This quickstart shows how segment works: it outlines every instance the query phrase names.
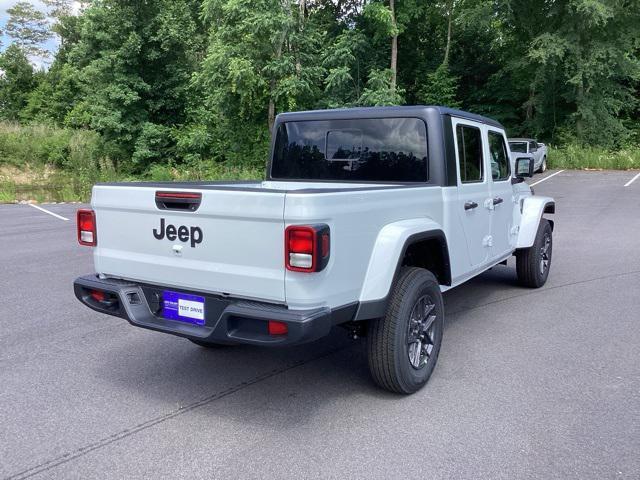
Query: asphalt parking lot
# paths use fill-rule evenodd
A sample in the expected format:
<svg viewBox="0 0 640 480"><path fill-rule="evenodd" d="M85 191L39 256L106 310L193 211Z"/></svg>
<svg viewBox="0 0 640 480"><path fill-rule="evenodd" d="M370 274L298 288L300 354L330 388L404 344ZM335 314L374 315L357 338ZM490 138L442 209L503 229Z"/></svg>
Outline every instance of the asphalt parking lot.
<svg viewBox="0 0 640 480"><path fill-rule="evenodd" d="M123 320L96 313L77 303L70 286L75 277L93 271L90 249L76 245L74 205L42 205L69 222L27 205L0 205L0 479L38 478L116 479L129 478L347 478L582 479L640 479L640 179L624 186L636 173L551 171L532 179L536 193L556 197L553 267L547 285L538 291L516 286L514 262L499 266L445 295L447 315L444 341L439 363L428 385L414 396L402 397L378 390L369 378L363 342L349 341L341 328L314 344L279 350L241 346L207 351L179 338L132 327Z"/></svg>

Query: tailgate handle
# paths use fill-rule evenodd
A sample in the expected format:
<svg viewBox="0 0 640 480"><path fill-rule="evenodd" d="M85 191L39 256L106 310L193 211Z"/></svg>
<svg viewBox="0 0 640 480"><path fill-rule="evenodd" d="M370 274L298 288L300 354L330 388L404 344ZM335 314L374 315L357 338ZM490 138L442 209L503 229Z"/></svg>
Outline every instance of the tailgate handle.
<svg viewBox="0 0 640 480"><path fill-rule="evenodd" d="M192 192L157 191L155 195L155 202L157 207L162 210L194 211L196 211L200 205L202 196L202 193Z"/></svg>

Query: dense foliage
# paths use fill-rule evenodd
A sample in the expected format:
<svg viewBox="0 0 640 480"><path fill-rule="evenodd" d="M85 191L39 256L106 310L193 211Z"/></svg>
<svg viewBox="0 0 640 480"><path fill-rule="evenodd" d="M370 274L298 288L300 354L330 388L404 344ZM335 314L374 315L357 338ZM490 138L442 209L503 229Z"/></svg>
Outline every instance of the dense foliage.
<svg viewBox="0 0 640 480"><path fill-rule="evenodd" d="M118 170L131 173L153 172L163 165L194 167L203 162L237 167L262 165L267 155L270 126L279 111L364 105L415 104L443 104L493 116L505 124L510 134L532 136L558 144L572 144L616 150L639 142L640 42L640 3L636 0L204 0L95 0L84 3L81 12L73 12L71 0L46 0L51 19L44 30L41 16L24 1L15 6L6 29L13 41L0 57L0 120L53 126L67 133L80 130L96 133L83 138ZM28 60L51 33L57 35L61 45L47 71L35 71Z"/></svg>

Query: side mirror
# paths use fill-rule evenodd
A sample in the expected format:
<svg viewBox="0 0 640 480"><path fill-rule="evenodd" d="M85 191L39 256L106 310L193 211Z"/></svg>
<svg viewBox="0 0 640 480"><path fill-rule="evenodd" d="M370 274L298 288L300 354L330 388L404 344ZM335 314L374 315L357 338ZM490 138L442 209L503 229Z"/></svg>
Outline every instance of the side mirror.
<svg viewBox="0 0 640 480"><path fill-rule="evenodd" d="M532 158L526 157L521 157L516 159L515 170L516 178L524 180L525 176L530 178L533 177L534 162Z"/></svg>
<svg viewBox="0 0 640 480"><path fill-rule="evenodd" d="M533 153L537 151L539 149L536 147L532 147L534 148L531 148L530 152Z"/></svg>

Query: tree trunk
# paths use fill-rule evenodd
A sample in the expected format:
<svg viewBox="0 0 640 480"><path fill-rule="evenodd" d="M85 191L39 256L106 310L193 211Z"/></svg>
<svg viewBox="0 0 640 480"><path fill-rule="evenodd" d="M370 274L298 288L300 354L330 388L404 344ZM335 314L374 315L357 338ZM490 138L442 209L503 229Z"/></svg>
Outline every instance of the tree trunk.
<svg viewBox="0 0 640 480"><path fill-rule="evenodd" d="M300 0L299 5L300 17L301 25L303 25L304 21L306 18L306 7L307 1L305 0Z"/></svg>
<svg viewBox="0 0 640 480"><path fill-rule="evenodd" d="M302 35L304 29L306 17L306 8L307 0L299 0L299 31ZM302 66L301 67L300 53L298 49L296 49L296 72L298 76L301 74Z"/></svg>
<svg viewBox="0 0 640 480"><path fill-rule="evenodd" d="M584 102L585 96L584 78L584 74L582 74L577 88L576 103L577 116L576 114L576 135L580 144L584 143L584 123L583 119L582 106Z"/></svg>
<svg viewBox="0 0 640 480"><path fill-rule="evenodd" d="M271 137L273 135L273 127L275 120L275 99L276 79L271 77L270 82L268 110L268 126ZM275 51L275 60L279 60L282 55L282 50L287 37L286 27L282 32ZM291 14L291 7L290 0L285 0L284 6L290 16Z"/></svg>
<svg viewBox="0 0 640 480"><path fill-rule="evenodd" d="M533 117L533 112L535 93L535 85L531 85L530 90L529 97L526 103L526 105L525 116L526 120L531 120Z"/></svg>
<svg viewBox="0 0 640 480"><path fill-rule="evenodd" d="M452 29L453 7L453 0L449 0L447 4L448 14L447 40L443 62L444 65L448 65L450 49L451 45Z"/></svg>
<svg viewBox="0 0 640 480"><path fill-rule="evenodd" d="M397 28L395 13L395 0L389 0L389 6L391 12L392 24L394 31L391 42L391 61L390 68L392 72L391 83L391 90L395 92L397 81L397 40L398 36L396 32Z"/></svg>
<svg viewBox="0 0 640 480"><path fill-rule="evenodd" d="M268 126L270 135L273 135L273 127L275 119L275 99L276 79L271 77L270 83L270 87L268 109ZM282 54L282 50L284 42L286 38L286 33L284 30L282 33L281 39L277 47L275 55L275 59L279 60Z"/></svg>
<svg viewBox="0 0 640 480"><path fill-rule="evenodd" d="M272 95L270 97L268 107L268 126L271 137L273 134L273 128L275 120L275 102ZM271 80L270 85L270 89L272 92L275 88L275 80Z"/></svg>

